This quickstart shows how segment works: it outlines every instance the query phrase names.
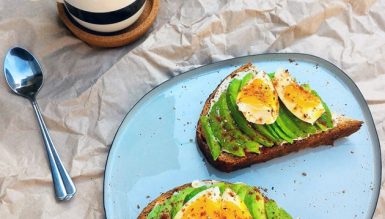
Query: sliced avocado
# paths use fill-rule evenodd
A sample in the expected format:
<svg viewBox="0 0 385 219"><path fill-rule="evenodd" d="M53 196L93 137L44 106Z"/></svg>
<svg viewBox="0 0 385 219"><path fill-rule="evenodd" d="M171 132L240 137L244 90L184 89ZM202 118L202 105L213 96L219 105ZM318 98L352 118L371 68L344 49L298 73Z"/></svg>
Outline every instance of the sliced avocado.
<svg viewBox="0 0 385 219"><path fill-rule="evenodd" d="M292 219L291 215L283 209L281 207L280 210L280 214L279 212L280 216L278 219Z"/></svg>
<svg viewBox="0 0 385 219"><path fill-rule="evenodd" d="M212 130L214 135L218 141L222 148L223 140L221 135L222 129L221 125L222 119L219 115L219 103L217 102L215 102L212 106L211 110L208 115L209 116L209 120L210 126Z"/></svg>
<svg viewBox="0 0 385 219"><path fill-rule="evenodd" d="M242 189L240 188L244 187L245 184L241 183L233 183L235 184L231 184L230 183L229 188L235 192L236 193L238 193L239 189Z"/></svg>
<svg viewBox="0 0 385 219"><path fill-rule="evenodd" d="M231 124L232 122L226 119L228 115L222 116L226 109L221 111L219 108L223 101L224 96L220 98L216 103L214 103L209 114L211 128L212 128L214 136L216 137L221 147L221 150L228 152L237 156L244 156L243 148L245 140L247 142L247 137L242 134L239 130L233 130L237 127ZM235 147L238 150L234 150Z"/></svg>
<svg viewBox="0 0 385 219"><path fill-rule="evenodd" d="M294 139L298 137L299 136L296 136L293 132L283 120L281 116L278 116L277 120L276 121L277 124L286 135L292 139Z"/></svg>
<svg viewBox="0 0 385 219"><path fill-rule="evenodd" d="M328 119L327 112L325 112L325 113L321 115L320 119L324 121L326 126L328 127L326 128L332 128L334 127L333 122L331 117L329 118Z"/></svg>
<svg viewBox="0 0 385 219"><path fill-rule="evenodd" d="M242 89L253 77L254 76L253 73L249 73L247 74L243 77L241 82L239 90L240 89Z"/></svg>
<svg viewBox="0 0 385 219"><path fill-rule="evenodd" d="M251 187L245 184L241 183L237 183L232 185L231 186L230 188L238 195L241 200L244 200L247 193L250 191Z"/></svg>
<svg viewBox="0 0 385 219"><path fill-rule="evenodd" d="M265 203L265 207L267 218L268 219L292 219L292 217L283 209L278 206L275 201L271 200L269 200L269 201Z"/></svg>
<svg viewBox="0 0 385 219"><path fill-rule="evenodd" d="M274 143L270 141L264 137L251 127L247 120L239 110L236 104L236 99L241 81L237 79L235 79L230 82L226 95L227 103L231 113L231 115L237 125L238 125L239 129L252 139L252 140L257 142L265 146L272 146Z"/></svg>
<svg viewBox="0 0 385 219"><path fill-rule="evenodd" d="M321 100L325 110L325 112L321 117L326 123L327 127L329 128L333 128L334 126L332 116L329 108L325 102Z"/></svg>
<svg viewBox="0 0 385 219"><path fill-rule="evenodd" d="M271 124L271 126L274 130L276 134L277 133L278 136L284 140L290 143L293 143L293 139L285 134L278 125L276 121L275 123Z"/></svg>
<svg viewBox="0 0 385 219"><path fill-rule="evenodd" d="M187 195L186 196L184 199L183 204L184 204L190 200L199 193L211 187L209 186L205 186L207 185L196 188L192 188L194 189Z"/></svg>
<svg viewBox="0 0 385 219"><path fill-rule="evenodd" d="M211 154L214 160L216 160L219 156L221 152L221 148L216 138L215 137L208 121L208 117L206 116L202 116L200 120L202 125L203 131L205 135L206 139L210 149Z"/></svg>
<svg viewBox="0 0 385 219"><path fill-rule="evenodd" d="M184 200L188 194L189 194L195 189L191 187L189 187L180 191L176 194L173 195L170 199L170 205L172 206L171 213L171 218L175 218L174 217L179 211L182 208L184 204Z"/></svg>
<svg viewBox="0 0 385 219"><path fill-rule="evenodd" d="M164 203L160 205L160 207L159 212L157 217L160 218L171 218L172 205L171 204L171 199L167 199Z"/></svg>
<svg viewBox="0 0 385 219"><path fill-rule="evenodd" d="M294 121L292 121L288 114L284 106L283 108L283 104L281 101L281 107L279 111L279 115L287 126L295 135L297 139L299 137L304 137L308 135L300 129Z"/></svg>
<svg viewBox="0 0 385 219"><path fill-rule="evenodd" d="M237 194L240 198L240 199L244 200L244 199L246 196L249 190L249 188L245 187L244 187L240 188L240 189L237 193Z"/></svg>
<svg viewBox="0 0 385 219"><path fill-rule="evenodd" d="M260 133L264 136L271 141L273 141L275 143L279 143L280 141L281 140L277 137L273 135L275 134L271 133L271 132L265 125L253 124L252 126Z"/></svg>
<svg viewBox="0 0 385 219"><path fill-rule="evenodd" d="M162 205L160 204L156 204L149 214L147 215L147 219L158 219L158 216L162 208Z"/></svg>
<svg viewBox="0 0 385 219"><path fill-rule="evenodd" d="M231 122L227 120L230 115L223 115L223 113L226 113L226 109L220 109L221 105L225 104L225 108L227 103L223 103L225 97L221 96L218 101L214 103L209 114L209 119L210 125L214 135L218 141L222 151L223 150L236 156L244 156L244 152L242 146L246 138L239 130L233 130L235 126Z"/></svg>
<svg viewBox="0 0 385 219"><path fill-rule="evenodd" d="M284 139L283 139L276 133L271 124L269 125L264 125L269 132L271 134L277 139L278 139L279 142L277 143L281 143Z"/></svg>
<svg viewBox="0 0 385 219"><path fill-rule="evenodd" d="M247 141L246 143L245 141L245 147L247 152L255 153L259 154L260 152L260 147L261 145L259 143L251 141Z"/></svg>
<svg viewBox="0 0 385 219"><path fill-rule="evenodd" d="M243 147L245 147L245 142L247 141L247 137L242 134L242 133L237 127L234 121L231 116L226 102L226 97L224 92L219 99L219 115L222 119L222 129L223 145L223 150L236 156L245 156L245 153Z"/></svg>
<svg viewBox="0 0 385 219"><path fill-rule="evenodd" d="M254 219L266 219L265 208L265 203L264 198L260 192L252 188L251 190L250 188L244 199L244 201L251 214L253 218Z"/></svg>
<svg viewBox="0 0 385 219"><path fill-rule="evenodd" d="M322 131L327 131L328 129L328 128L324 121L320 118L321 119L318 119L315 123L316 126Z"/></svg>
<svg viewBox="0 0 385 219"><path fill-rule="evenodd" d="M298 118L293 114L285 107L281 108L281 109L285 110L287 115L288 115L291 120L304 132L308 134L313 134L317 132L317 128L313 125L303 121Z"/></svg>
<svg viewBox="0 0 385 219"><path fill-rule="evenodd" d="M219 105L223 100L224 97L222 97L215 103L214 103L209 114L209 121L214 135L218 141L221 149L229 153L231 153L237 156L244 156L243 148L244 146L244 142L248 141L247 137L242 134L239 130L232 130L237 127L227 122L226 117L221 116ZM235 147L237 150L231 149Z"/></svg>

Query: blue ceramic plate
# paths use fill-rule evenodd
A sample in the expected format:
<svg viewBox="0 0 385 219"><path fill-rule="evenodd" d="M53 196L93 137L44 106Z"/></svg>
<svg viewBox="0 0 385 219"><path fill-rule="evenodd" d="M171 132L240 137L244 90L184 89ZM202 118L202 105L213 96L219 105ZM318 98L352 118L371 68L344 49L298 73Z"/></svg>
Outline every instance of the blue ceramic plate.
<svg viewBox="0 0 385 219"><path fill-rule="evenodd" d="M263 54L232 59L198 68L173 78L157 87L141 99L126 116L115 138L109 154L106 168L104 186L104 202L107 218L136 218L144 207L163 192L197 179L213 179L234 182L242 182L264 188L266 195L275 200L294 217L318 219L331 218L371 218L375 209L380 189L381 169L380 146L374 123L366 102L354 82L342 71L331 63L317 57L303 54ZM225 77L238 67L250 61L267 72L274 72L278 67L287 68L299 82L308 82L322 97L328 104L333 112L344 114L349 117L365 121L359 131L347 138L337 140L334 147L326 146L306 150L231 173L224 173L216 170L206 162L195 141L196 125L205 100L221 81Z"/></svg>

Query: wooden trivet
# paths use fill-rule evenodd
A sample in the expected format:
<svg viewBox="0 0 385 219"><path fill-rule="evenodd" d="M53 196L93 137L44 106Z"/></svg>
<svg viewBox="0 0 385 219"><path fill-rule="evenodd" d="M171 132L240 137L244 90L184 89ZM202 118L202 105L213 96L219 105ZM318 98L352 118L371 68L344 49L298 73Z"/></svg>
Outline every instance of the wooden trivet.
<svg viewBox="0 0 385 219"><path fill-rule="evenodd" d="M146 33L153 23L157 15L159 7L159 0L147 0L145 7L141 15L136 22L127 28L123 30L117 32L111 33L101 33L92 31L85 28L78 24L67 12L63 3L57 3L57 7L58 13L60 18L68 29L77 37L83 41L91 45L101 47L117 47L125 45L130 43L136 40Z"/></svg>

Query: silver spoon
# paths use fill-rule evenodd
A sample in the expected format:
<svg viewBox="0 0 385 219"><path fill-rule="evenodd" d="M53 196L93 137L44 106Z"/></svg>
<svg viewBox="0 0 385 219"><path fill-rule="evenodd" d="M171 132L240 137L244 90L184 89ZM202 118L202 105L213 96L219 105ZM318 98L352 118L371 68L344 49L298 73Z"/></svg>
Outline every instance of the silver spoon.
<svg viewBox="0 0 385 219"><path fill-rule="evenodd" d="M19 47L14 47L9 50L4 61L4 70L5 78L9 86L12 90L15 93L30 100L38 120L46 148L51 170L54 187L57 199L60 200L69 200L75 195L76 189L70 177L64 167L55 148L42 117L40 110L36 101L36 96L43 84L43 77L41 68L36 58L31 53L24 49Z"/></svg>

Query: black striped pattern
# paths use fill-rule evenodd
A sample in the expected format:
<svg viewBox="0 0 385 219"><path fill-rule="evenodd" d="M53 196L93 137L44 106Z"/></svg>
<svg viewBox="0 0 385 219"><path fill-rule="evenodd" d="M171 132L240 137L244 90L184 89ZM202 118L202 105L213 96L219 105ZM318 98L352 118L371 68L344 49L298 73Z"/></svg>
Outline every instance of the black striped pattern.
<svg viewBox="0 0 385 219"><path fill-rule="evenodd" d="M92 24L105 25L117 23L125 20L129 18L139 11L140 9L144 4L146 0L136 0L136 1L126 7L123 8L115 11L99 13L85 11L75 7L65 1L64 2L66 7L70 14L71 14L75 17L81 20Z"/></svg>

